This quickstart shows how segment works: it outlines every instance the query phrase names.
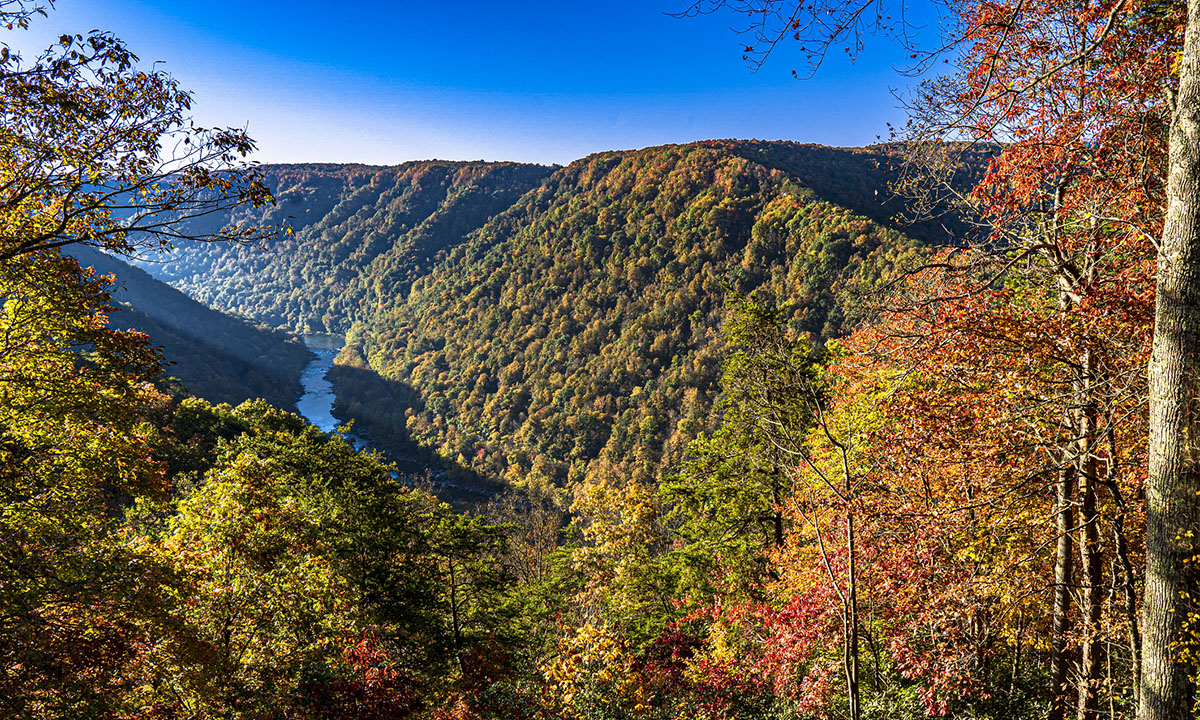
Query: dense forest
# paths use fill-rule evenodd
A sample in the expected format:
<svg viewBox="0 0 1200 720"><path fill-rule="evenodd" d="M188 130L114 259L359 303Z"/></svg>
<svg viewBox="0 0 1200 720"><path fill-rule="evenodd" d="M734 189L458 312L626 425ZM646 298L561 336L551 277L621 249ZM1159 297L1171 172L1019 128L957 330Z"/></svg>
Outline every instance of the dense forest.
<svg viewBox="0 0 1200 720"><path fill-rule="evenodd" d="M270 186L278 202L266 208L243 207L182 223L190 233L202 233L224 223L287 226L291 231L260 243L227 244L181 240L172 256L147 255L141 267L207 304L298 332L344 332L353 321L362 317L381 294L404 294L412 282L470 234L549 174L547 167L509 163L460 163L430 161L389 168L348 165L272 166L265 168L264 182Z"/></svg>
<svg viewBox="0 0 1200 720"><path fill-rule="evenodd" d="M859 286L868 286L916 245L903 235L824 199L794 177L740 157L736 143L705 143L592 156L566 167L472 237L404 295L382 302L372 319L352 333L343 361L363 360L383 376L413 387L424 400L422 409L394 408L393 424L404 423L414 438L484 475L500 476L516 486L530 481L573 488L604 477L658 480L682 459L687 443L707 427L723 350L719 330L726 300L746 295L788 304L789 325L818 345L838 335ZM780 144L775 154L819 154L846 161L819 168L827 179L855 168L856 154Z"/></svg>
<svg viewBox="0 0 1200 720"><path fill-rule="evenodd" d="M0 509L0 715L13 718L563 720L1002 718L1185 720L1200 711L1200 471L1200 142L1200 1L1183 5L967 3L950 6L954 66L918 90L896 142L858 151L733 139L599 153L561 167L437 160L394 166L255 166L245 131L201 129L190 121L191 94L106 31L65 37L40 56L0 53ZM201 300L280 329L347 332L336 375L341 409L384 446L409 442L493 489L469 507L452 508L430 492L441 476L392 463L263 400L214 405L168 377L163 355L215 360L188 381L218 397L270 391L286 407L306 351L293 339L194 303L113 258L133 258ZM789 5L778 29L758 2L697 2L698 9L749 14L748 59L766 59L777 36L831 41L860 18L864 5ZM21 0L0 0L0 25L24 29L45 11Z"/></svg>
<svg viewBox="0 0 1200 720"><path fill-rule="evenodd" d="M290 208L300 220L292 235L266 248L205 244L180 246L172 259L146 266L160 277L221 307L295 329L350 328L350 342L333 373L341 416L354 419L380 446L404 455L414 441L474 475L520 486L529 480L563 489L612 470L658 479L682 458L688 442L706 427L720 366L720 326L725 300L751 294L789 303L792 325L818 345L837 336L859 293L920 244L892 228L902 205L878 202L887 192L889 150L841 150L801 144L722 141L593 156L552 172L535 166L494 167L473 163L414 163L392 169L267 167L267 178L279 181L280 207L254 216L256 223L272 222ZM929 244L948 240L941 228L928 223L910 229ZM420 246L429 254L418 264L414 252Z"/></svg>

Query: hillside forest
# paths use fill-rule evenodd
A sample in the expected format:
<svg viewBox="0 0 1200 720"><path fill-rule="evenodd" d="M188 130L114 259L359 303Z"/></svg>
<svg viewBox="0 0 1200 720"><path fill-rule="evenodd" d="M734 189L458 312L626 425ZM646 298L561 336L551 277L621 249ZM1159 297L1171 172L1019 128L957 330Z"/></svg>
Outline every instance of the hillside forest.
<svg viewBox="0 0 1200 720"><path fill-rule="evenodd" d="M853 150L782 141L720 140L597 153L563 166L428 160L397 165L255 165L245 131L196 127L188 91L107 31L65 36L38 56L0 49L0 716L19 719L192 720L575 720L1008 718L1182 720L1200 713L1200 448L1200 1L1112 0L1071 4L968 0L947 5L946 51L913 59L949 61L910 98L911 121L887 143ZM827 49L856 27L872 4L700 2L693 9L749 19L747 58L764 64L779 37ZM357 451L344 429L326 434L294 413L308 332L346 337L333 371L337 411L376 448ZM0 24L16 33L53 11L22 0L0 0ZM451 496L447 477L473 492Z"/></svg>

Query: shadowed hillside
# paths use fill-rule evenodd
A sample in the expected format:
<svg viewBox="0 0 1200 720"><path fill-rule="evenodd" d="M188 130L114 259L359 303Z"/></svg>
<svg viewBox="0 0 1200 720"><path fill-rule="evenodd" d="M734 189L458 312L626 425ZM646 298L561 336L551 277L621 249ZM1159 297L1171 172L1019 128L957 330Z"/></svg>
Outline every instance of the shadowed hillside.
<svg viewBox="0 0 1200 720"><path fill-rule="evenodd" d="M294 234L282 236L268 246L182 243L170 262L143 263L145 270L213 306L301 332L344 332L353 321L366 317L378 299L405 294L414 279L426 272L467 236L544 179L552 169L540 166L504 163L424 161L389 167L350 165L281 165L268 168L267 178L279 203L266 209L244 209L230 218L213 218L208 222L290 225Z"/></svg>
<svg viewBox="0 0 1200 720"><path fill-rule="evenodd" d="M212 309L114 257L80 246L71 250L82 266L95 268L97 273L115 275L114 301L123 309L110 317L113 326L146 332L154 344L160 346L169 364L166 372L182 381L191 392L214 403L227 402L235 405L247 399L263 398L280 408L295 410L295 402L301 391L299 376L311 354L297 338Z"/></svg>

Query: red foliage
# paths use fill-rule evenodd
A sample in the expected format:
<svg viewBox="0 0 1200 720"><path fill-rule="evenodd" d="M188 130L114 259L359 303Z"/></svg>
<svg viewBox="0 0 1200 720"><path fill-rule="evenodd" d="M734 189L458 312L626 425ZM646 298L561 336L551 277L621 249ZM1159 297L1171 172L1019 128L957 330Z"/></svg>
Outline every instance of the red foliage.
<svg viewBox="0 0 1200 720"><path fill-rule="evenodd" d="M350 669L350 677L311 680L303 685L300 694L305 699L303 710L296 714L296 718L317 718L321 720L403 720L413 716L419 708L414 683L395 667L388 650L371 631L365 631L359 641L344 649L343 655Z"/></svg>

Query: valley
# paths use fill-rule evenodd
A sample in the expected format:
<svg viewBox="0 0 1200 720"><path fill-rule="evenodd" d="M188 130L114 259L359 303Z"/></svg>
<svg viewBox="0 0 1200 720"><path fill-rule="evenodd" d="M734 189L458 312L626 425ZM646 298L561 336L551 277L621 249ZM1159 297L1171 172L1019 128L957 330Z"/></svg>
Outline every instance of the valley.
<svg viewBox="0 0 1200 720"><path fill-rule="evenodd" d="M300 391L300 373L312 357L301 340L290 332L269 328L230 313L217 311L160 282L143 270L112 256L87 247L77 247L71 252L83 267L93 269L96 274L112 277L116 311L111 316L114 327L139 330L148 334L153 344L160 348L167 363L167 373L183 382L189 391L215 403L238 404L248 399L263 398L282 409L293 410Z"/></svg>
<svg viewBox="0 0 1200 720"><path fill-rule="evenodd" d="M344 8L310 4L0 0L0 654L0 719L38 720L1195 720L1200 694L1200 142L1200 3L966 1L932 6L684 0L683 5L494 3L456 8L384 2ZM802 137L857 147L713 136ZM880 103L881 71L905 81Z"/></svg>
<svg viewBox="0 0 1200 720"><path fill-rule="evenodd" d="M312 166L270 167L280 205L264 214L231 216L230 221L290 222L293 232L266 247L184 244L172 255L141 267L205 302L298 333L344 331L346 339L329 376L338 394L334 410L393 456L409 455L414 443L470 483L568 488L616 473L655 481L680 461L689 441L710 427L722 348L718 333L726 301L745 295L773 302L787 300L788 323L818 348L839 335L863 294L895 264L941 236L930 226L895 228L889 222L900 206L885 203L887 151L834 149L788 143L714 141L592 156L558 169L506 164L418 162L395 168Z"/></svg>

